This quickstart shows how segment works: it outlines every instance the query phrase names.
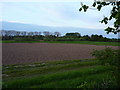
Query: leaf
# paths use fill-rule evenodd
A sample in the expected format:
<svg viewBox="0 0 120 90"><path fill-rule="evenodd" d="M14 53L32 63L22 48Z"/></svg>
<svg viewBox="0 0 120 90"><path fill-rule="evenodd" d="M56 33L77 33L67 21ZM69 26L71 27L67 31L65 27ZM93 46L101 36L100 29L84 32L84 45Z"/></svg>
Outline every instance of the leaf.
<svg viewBox="0 0 120 90"><path fill-rule="evenodd" d="M113 11L111 15L114 19L115 17L118 12L117 11Z"/></svg>
<svg viewBox="0 0 120 90"><path fill-rule="evenodd" d="M115 2L111 2L111 5L115 5Z"/></svg>
<svg viewBox="0 0 120 90"><path fill-rule="evenodd" d="M115 16L116 19L119 18L119 14L118 12Z"/></svg>
<svg viewBox="0 0 120 90"><path fill-rule="evenodd" d="M108 23L105 19L104 22L106 25Z"/></svg>
<svg viewBox="0 0 120 90"><path fill-rule="evenodd" d="M116 8L117 7L113 7L112 11L114 12Z"/></svg>
<svg viewBox="0 0 120 90"><path fill-rule="evenodd" d="M110 21L112 18L112 14L109 18Z"/></svg>
<svg viewBox="0 0 120 90"><path fill-rule="evenodd" d="M109 19L106 17L103 19L107 21Z"/></svg>
<svg viewBox="0 0 120 90"><path fill-rule="evenodd" d="M84 13L85 12L88 10L84 9Z"/></svg>
<svg viewBox="0 0 120 90"><path fill-rule="evenodd" d="M108 34L109 34L108 30L107 33Z"/></svg>
<svg viewBox="0 0 120 90"><path fill-rule="evenodd" d="M118 2L116 2L118 7L120 7L120 1Z"/></svg>
<svg viewBox="0 0 120 90"><path fill-rule="evenodd" d="M103 17L105 18L101 21L99 22L103 23L103 21L106 25L108 22L108 18L107 17Z"/></svg>
<svg viewBox="0 0 120 90"><path fill-rule="evenodd" d="M96 6L96 2L94 2L92 6L95 7Z"/></svg>
<svg viewBox="0 0 120 90"><path fill-rule="evenodd" d="M84 10L85 13L89 7L85 5L82 6Z"/></svg>
<svg viewBox="0 0 120 90"><path fill-rule="evenodd" d="M104 30L108 32L106 33L109 34L109 32L112 32L112 29L114 29L109 27Z"/></svg>
<svg viewBox="0 0 120 90"><path fill-rule="evenodd" d="M100 1L97 1L97 4L100 4Z"/></svg>
<svg viewBox="0 0 120 90"><path fill-rule="evenodd" d="M88 7L90 6L86 6L86 9L90 8Z"/></svg>
<svg viewBox="0 0 120 90"><path fill-rule="evenodd" d="M97 11L100 11L102 6L103 5L98 5L97 9L99 10Z"/></svg>
<svg viewBox="0 0 120 90"><path fill-rule="evenodd" d="M104 2L100 3L104 6L106 5L106 2Z"/></svg>
<svg viewBox="0 0 120 90"><path fill-rule="evenodd" d="M79 11L82 11L82 8L80 8Z"/></svg>
<svg viewBox="0 0 120 90"><path fill-rule="evenodd" d="M99 22L103 23L103 19L102 21Z"/></svg>
<svg viewBox="0 0 120 90"><path fill-rule="evenodd" d="M114 34L117 34L117 32L114 32Z"/></svg>

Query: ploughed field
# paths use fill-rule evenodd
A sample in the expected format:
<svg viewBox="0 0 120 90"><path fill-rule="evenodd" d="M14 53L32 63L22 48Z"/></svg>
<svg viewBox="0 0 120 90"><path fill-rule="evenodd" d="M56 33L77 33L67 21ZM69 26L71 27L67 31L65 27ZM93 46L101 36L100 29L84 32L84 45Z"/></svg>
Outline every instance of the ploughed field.
<svg viewBox="0 0 120 90"><path fill-rule="evenodd" d="M3 65L16 64L32 63L48 61L64 60L68 60L83 59L87 59L94 58L90 53L94 50L92 49L102 50L100 49L105 49L106 47L110 47L114 49L118 49L118 46L107 46L93 45L77 44L60 44L56 43L58 44L48 43L2 43L2 63Z"/></svg>

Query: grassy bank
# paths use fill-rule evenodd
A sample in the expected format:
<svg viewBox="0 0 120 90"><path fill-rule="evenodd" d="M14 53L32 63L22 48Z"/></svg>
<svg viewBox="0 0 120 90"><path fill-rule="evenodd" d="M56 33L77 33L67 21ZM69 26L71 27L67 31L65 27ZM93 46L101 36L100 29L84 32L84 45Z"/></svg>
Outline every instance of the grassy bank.
<svg viewBox="0 0 120 90"><path fill-rule="evenodd" d="M118 42L104 42L90 41L17 41L11 40L8 40L4 41L0 41L3 43L60 43L73 44L84 44L97 45L102 45L115 46L120 46L120 43Z"/></svg>
<svg viewBox="0 0 120 90"><path fill-rule="evenodd" d="M116 83L116 80L112 72L112 68L108 66L101 66L97 60L72 60L70 61L56 61L40 63L29 64L17 65L13 65L3 66L3 88L113 88L118 87Z"/></svg>

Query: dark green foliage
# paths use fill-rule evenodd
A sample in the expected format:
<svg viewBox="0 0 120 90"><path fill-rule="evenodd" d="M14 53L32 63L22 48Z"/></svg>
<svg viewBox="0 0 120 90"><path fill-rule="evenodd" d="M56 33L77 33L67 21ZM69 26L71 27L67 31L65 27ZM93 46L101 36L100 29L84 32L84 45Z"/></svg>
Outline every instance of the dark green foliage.
<svg viewBox="0 0 120 90"><path fill-rule="evenodd" d="M55 35L48 35L50 36L46 36L42 39L45 41L54 41L56 37Z"/></svg>
<svg viewBox="0 0 120 90"><path fill-rule="evenodd" d="M34 39L30 38L14 38L15 41L34 41Z"/></svg>
<svg viewBox="0 0 120 90"><path fill-rule="evenodd" d="M83 6L78 10L80 11L84 10L85 13L89 7L90 6L85 5L81 5ZM82 4L82 3L81 2L81 4Z"/></svg>
<svg viewBox="0 0 120 90"><path fill-rule="evenodd" d="M116 66L119 66L120 64L118 63L120 63L119 59L120 55L120 50L114 50L110 48L107 48L103 50L94 50L92 53L92 55L96 57L100 62L103 66L104 65L108 64L114 66L112 65Z"/></svg>
<svg viewBox="0 0 120 90"><path fill-rule="evenodd" d="M103 5L98 5L97 7L98 11L100 11L102 6Z"/></svg>
<svg viewBox="0 0 120 90"><path fill-rule="evenodd" d="M95 7L96 6L96 2L94 2L92 6Z"/></svg>
<svg viewBox="0 0 120 90"><path fill-rule="evenodd" d="M85 35L81 37L82 40L86 40L90 41L91 39L91 37L87 35Z"/></svg>
<svg viewBox="0 0 120 90"><path fill-rule="evenodd" d="M105 18L101 21L99 22L107 24L108 22L108 18L107 17L103 17Z"/></svg>
<svg viewBox="0 0 120 90"><path fill-rule="evenodd" d="M80 33L76 33L78 32L74 33L66 33L65 37L66 36L67 37L71 37L75 38L76 37L80 37L81 36Z"/></svg>
<svg viewBox="0 0 120 90"><path fill-rule="evenodd" d="M103 41L104 39L102 35L91 35L91 40L94 41Z"/></svg>
<svg viewBox="0 0 120 90"><path fill-rule="evenodd" d="M33 36L35 40L43 40L44 38L44 36L42 35L36 35L34 36Z"/></svg>
<svg viewBox="0 0 120 90"><path fill-rule="evenodd" d="M110 27L108 27L104 30L108 33L106 34L109 34L109 32L113 32L115 34L117 34L117 32L114 32L116 30Z"/></svg>
<svg viewBox="0 0 120 90"><path fill-rule="evenodd" d="M107 64L108 66L108 64L112 66L114 66L118 68L120 68L120 50L114 50L110 48L107 48L103 50L94 50L92 53L92 55L96 57L100 62L101 64L106 65Z"/></svg>
<svg viewBox="0 0 120 90"><path fill-rule="evenodd" d="M94 50L92 53L92 55L96 57L102 65L109 65L115 69L111 72L115 73L113 74L116 78L118 86L119 84L120 86L120 50L114 50L110 48L107 48L103 50Z"/></svg>

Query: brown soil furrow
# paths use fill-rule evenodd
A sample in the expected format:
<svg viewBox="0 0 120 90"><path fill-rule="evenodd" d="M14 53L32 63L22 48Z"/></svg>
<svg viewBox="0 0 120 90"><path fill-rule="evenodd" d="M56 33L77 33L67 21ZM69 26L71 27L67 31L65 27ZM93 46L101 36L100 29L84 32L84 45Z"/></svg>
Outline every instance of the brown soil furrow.
<svg viewBox="0 0 120 90"><path fill-rule="evenodd" d="M16 64L28 63L39 62L43 62L47 60L47 61L56 60L69 60L80 59L84 59L93 58L90 53L94 49L96 49L100 50L105 48L106 47L110 47L114 49L118 49L118 47L116 46L102 46L92 45L76 44L58 44L42 43L3 43L2 46L2 63L3 65Z"/></svg>

